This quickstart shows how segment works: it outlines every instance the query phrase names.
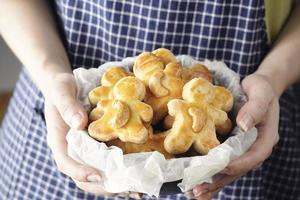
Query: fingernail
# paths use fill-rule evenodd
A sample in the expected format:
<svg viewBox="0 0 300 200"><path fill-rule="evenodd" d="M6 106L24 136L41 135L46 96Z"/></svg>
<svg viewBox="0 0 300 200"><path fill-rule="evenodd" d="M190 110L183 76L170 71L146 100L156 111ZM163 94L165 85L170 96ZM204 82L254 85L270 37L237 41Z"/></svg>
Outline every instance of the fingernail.
<svg viewBox="0 0 300 200"><path fill-rule="evenodd" d="M204 189L199 191L195 193L194 192L195 197L198 197L207 193L208 192L210 191L208 189Z"/></svg>
<svg viewBox="0 0 300 200"><path fill-rule="evenodd" d="M218 173L222 174L228 174L229 170L228 168L225 168Z"/></svg>
<svg viewBox="0 0 300 200"><path fill-rule="evenodd" d="M121 192L123 193L119 193L118 196L122 197L126 197L129 196L129 192Z"/></svg>
<svg viewBox="0 0 300 200"><path fill-rule="evenodd" d="M239 124L241 128L245 131L247 131L254 125L254 121L252 117L247 113L245 113L242 118Z"/></svg>
<svg viewBox="0 0 300 200"><path fill-rule="evenodd" d="M142 195L138 193L130 193L129 196L131 198L137 199L141 199L142 197Z"/></svg>
<svg viewBox="0 0 300 200"><path fill-rule="evenodd" d="M72 127L74 128L78 128L80 126L82 118L80 114L78 113L76 113L76 114L72 116L71 123Z"/></svg>
<svg viewBox="0 0 300 200"><path fill-rule="evenodd" d="M195 187L192 191L195 196L198 196L203 194L209 191L209 187L210 185L206 183L199 185Z"/></svg>
<svg viewBox="0 0 300 200"><path fill-rule="evenodd" d="M101 181L101 177L98 175L89 175L88 177L87 175L87 180L90 182L96 183L100 183Z"/></svg>
<svg viewBox="0 0 300 200"><path fill-rule="evenodd" d="M195 196L192 192L193 191L189 191L185 193L185 196L191 199L192 198Z"/></svg>

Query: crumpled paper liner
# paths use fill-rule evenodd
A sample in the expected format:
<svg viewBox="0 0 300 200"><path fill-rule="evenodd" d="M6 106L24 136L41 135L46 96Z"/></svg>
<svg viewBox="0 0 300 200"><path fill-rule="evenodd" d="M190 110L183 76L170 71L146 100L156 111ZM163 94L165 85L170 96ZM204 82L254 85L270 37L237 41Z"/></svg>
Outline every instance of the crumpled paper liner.
<svg viewBox="0 0 300 200"><path fill-rule="evenodd" d="M119 147L107 147L105 143L98 142L89 136L86 130L70 130L67 135L68 147L68 153L73 159L91 166L99 170L102 175L102 181L98 186L111 193L118 193L128 191L139 192L158 197L162 184L166 182L170 182L183 179L178 185L183 192L190 190L196 185L205 182L212 182L212 177L226 167L230 161L245 153L254 142L257 136L257 130L253 128L245 133L236 126L232 132L232 136L228 138L225 142L211 150L204 156L200 156L177 158L166 160L163 155L158 152L137 153L124 155ZM191 57L185 55L177 56L177 61L181 63L184 67L188 67L197 62L205 64L213 74L215 83L226 87L233 93L234 99L234 105L231 114L232 119L234 120L238 111L246 101L246 97L242 91L240 84L240 79L238 75L227 67L223 62L205 60L203 63L195 60ZM125 58L122 62L110 62L103 65L98 68L87 69L79 68L73 71L77 83L78 91L78 99L87 110L91 108L87 97L89 91L98 85L103 74L107 69L113 66L119 66L131 71L135 57Z"/></svg>

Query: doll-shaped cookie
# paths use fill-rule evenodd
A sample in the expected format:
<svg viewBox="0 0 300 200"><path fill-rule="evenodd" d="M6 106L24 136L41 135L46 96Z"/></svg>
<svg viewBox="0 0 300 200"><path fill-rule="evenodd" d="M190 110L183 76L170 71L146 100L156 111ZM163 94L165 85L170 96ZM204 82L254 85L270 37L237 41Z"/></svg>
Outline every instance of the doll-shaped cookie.
<svg viewBox="0 0 300 200"><path fill-rule="evenodd" d="M156 72L162 72L165 66L161 59L152 53L150 52L145 52L138 55L135 61L133 68L134 75L139 79L147 86L148 86L149 81L150 77Z"/></svg>
<svg viewBox="0 0 300 200"><path fill-rule="evenodd" d="M183 68L181 75L182 80L184 84L193 79L194 78L198 78L200 77L212 82L212 75L209 71L206 66L205 66L201 64L197 63L188 68ZM228 100L226 101L228 102L223 105L225 109L222 109L227 112L231 110L232 106L233 100L231 93L227 90L223 90L223 88L221 87L216 86L215 89L217 89L216 92L222 91L226 92L226 91L230 93L226 93L226 97L222 99L222 96L218 95L216 95L217 99L214 101L217 106L222 104L222 100ZM172 116L168 115L164 118L163 125L164 129L169 129L173 126L174 119ZM225 129L227 130L231 128L228 127L231 126L231 122L229 118L225 123L225 124L219 126L220 130L223 134Z"/></svg>
<svg viewBox="0 0 300 200"><path fill-rule="evenodd" d="M229 90L225 89L224 87L216 86L215 87L214 86L216 95L214 99L211 103L213 106L226 112L228 112L232 109L233 103L233 97ZM216 132L221 135L225 135L229 133L232 129L232 123L230 119L228 118L224 123L216 126ZM167 115L164 119L163 125L165 130L169 129L172 127L174 120L173 116Z"/></svg>
<svg viewBox="0 0 300 200"><path fill-rule="evenodd" d="M182 94L183 83L180 77L180 75L182 68L179 64L175 63L169 63L162 72L158 72L151 76L149 83L149 87L150 91L145 99L145 103L149 104L153 108L154 114L152 124L156 124L166 116L168 111L167 108L167 104L171 99L181 98Z"/></svg>
<svg viewBox="0 0 300 200"><path fill-rule="evenodd" d="M173 125L174 121L174 118L170 115L169 114L165 116L163 120L163 129L166 130L171 129Z"/></svg>
<svg viewBox="0 0 300 200"><path fill-rule="evenodd" d="M107 142L107 143L110 147L112 145L121 148L124 154L136 153L145 152L157 151L161 153L165 156L166 159L170 159L174 157L173 155L167 152L164 148L164 140L166 136L166 133L163 133L153 134L151 130L149 133L149 137L145 143L141 144L137 144L129 142L122 142L122 141L118 139Z"/></svg>
<svg viewBox="0 0 300 200"><path fill-rule="evenodd" d="M148 92L145 102L153 107L154 114L152 123L155 124L163 118L167 113L167 104L169 100L176 98L180 98L182 91L183 83L181 79L182 66L174 62L170 62L165 67L164 62L166 63L175 59L175 56L172 60L172 54L171 57L169 52L163 53L167 51L161 49L160 51L156 49L156 53L160 56L166 55L170 57L164 61L153 53L143 53L138 56L135 63L134 68L134 73L136 77L143 81L147 87Z"/></svg>
<svg viewBox="0 0 300 200"><path fill-rule="evenodd" d="M211 104L215 107L222 110L226 112L228 112L232 109L233 105L233 97L230 91L223 87L219 86L215 86L215 92L216 94L214 99ZM232 129L232 123L230 119L228 118L224 123L216 126L216 130L218 134L223 135L229 134Z"/></svg>
<svg viewBox="0 0 300 200"><path fill-rule="evenodd" d="M188 68L183 68L183 70L181 76L184 83L184 84L193 79L194 78L198 78L200 77L205 79L209 81L210 82L212 82L212 75L205 65L199 64L201 63L197 63Z"/></svg>
<svg viewBox="0 0 300 200"><path fill-rule="evenodd" d="M165 66L170 63L175 63L177 62L176 58L173 53L169 50L164 48L161 48L154 50L152 53L161 59L161 60Z"/></svg>
<svg viewBox="0 0 300 200"><path fill-rule="evenodd" d="M219 86L214 86L214 89L216 94L214 99L211 103L213 106L226 112L228 112L232 109L233 103L233 97L230 91L223 87ZM232 127L232 123L230 119L228 118L225 123L217 126L216 125L217 133L222 134L222 135L227 134L231 131ZM172 116L168 115L164 118L164 122L163 124L165 129L167 129L171 128L174 121L174 119Z"/></svg>
<svg viewBox="0 0 300 200"><path fill-rule="evenodd" d="M128 72L123 68L119 67L111 67L104 73L101 79L101 86L97 87L90 91L88 95L90 102L92 106L96 106L98 102L102 99L106 99L111 97L111 94L112 88L116 83L119 80L124 77L132 75L132 73Z"/></svg>
<svg viewBox="0 0 300 200"><path fill-rule="evenodd" d="M113 95L112 99L104 99L99 101L97 105L96 109L100 110L101 117L89 125L88 130L90 136L100 141L104 141L104 142L119 138L122 142L131 142L139 144L144 143L148 139L149 131L149 127L146 125L151 122L153 115L152 107L142 102L145 96L145 87L143 83L136 78L132 76L128 76L121 79L113 86Z"/></svg>
<svg viewBox="0 0 300 200"><path fill-rule="evenodd" d="M171 129L167 131L168 134L164 142L165 149L172 154L177 154L186 152L192 145L197 152L201 154L207 154L210 149L220 144L216 136L215 126L225 123L228 118L226 112L216 107L212 103L216 98L216 89L210 82L202 78L194 78L184 86L182 95L184 100L176 99L171 100L168 104L168 109L169 113L175 120Z"/></svg>
<svg viewBox="0 0 300 200"><path fill-rule="evenodd" d="M160 72L164 70L166 66L170 63L177 63L176 58L172 53L170 50L164 48L160 48L156 50L155 49L152 53L150 52L145 52L138 55L135 61L133 68L134 75L138 78L143 81L146 86L149 86L149 80L151 76L157 72ZM152 92L155 94L153 90Z"/></svg>

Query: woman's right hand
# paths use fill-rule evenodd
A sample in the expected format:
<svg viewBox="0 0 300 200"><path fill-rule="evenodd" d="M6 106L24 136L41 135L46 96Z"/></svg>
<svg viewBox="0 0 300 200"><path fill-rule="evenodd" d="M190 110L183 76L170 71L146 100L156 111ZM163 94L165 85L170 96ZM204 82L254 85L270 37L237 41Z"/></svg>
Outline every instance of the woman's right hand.
<svg viewBox="0 0 300 200"><path fill-rule="evenodd" d="M87 125L88 119L86 112L76 99L76 83L73 75L69 73L60 73L53 79L51 88L49 88L48 95L45 100L45 116L47 128L47 141L50 148L52 150L53 156L59 170L66 175L72 178L78 187L85 191L98 195L113 195L101 189L97 183L101 181L101 176L98 170L77 162L68 156L67 151L67 146L66 135L70 127L77 129L83 129Z"/></svg>
<svg viewBox="0 0 300 200"><path fill-rule="evenodd" d="M98 183L101 182L101 175L97 169L80 163L68 156L67 151L67 146L66 135L70 127L77 129L84 129L87 125L89 119L85 110L76 99L77 89L74 77L71 73L60 73L53 78L53 79L45 101L45 117L47 128L47 141L49 146L52 151L54 159L57 165L59 171L71 178L79 188L86 192L96 195L111 196L115 195L124 196L129 196L132 198L139 199L141 195L134 192L127 192L116 194L107 192L100 187Z"/></svg>

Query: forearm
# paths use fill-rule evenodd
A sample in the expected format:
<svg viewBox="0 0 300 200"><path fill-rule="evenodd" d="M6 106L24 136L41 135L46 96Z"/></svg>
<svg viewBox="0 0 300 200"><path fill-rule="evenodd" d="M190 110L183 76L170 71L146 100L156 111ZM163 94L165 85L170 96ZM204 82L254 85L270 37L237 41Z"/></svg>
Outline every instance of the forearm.
<svg viewBox="0 0 300 200"><path fill-rule="evenodd" d="M278 39L273 46L271 50L268 55L264 59L256 73L258 73L267 76L274 88L278 96L280 96L284 90L297 81L300 77L300 5L299 3L290 17L288 22Z"/></svg>
<svg viewBox="0 0 300 200"><path fill-rule="evenodd" d="M67 55L58 34L49 6L45 0L10 0L8 1L2 1L0 8L0 32L7 43L16 55L28 70L31 76L35 82L42 91L44 95L47 95L48 88L56 74L65 72L69 73L71 70Z"/></svg>

